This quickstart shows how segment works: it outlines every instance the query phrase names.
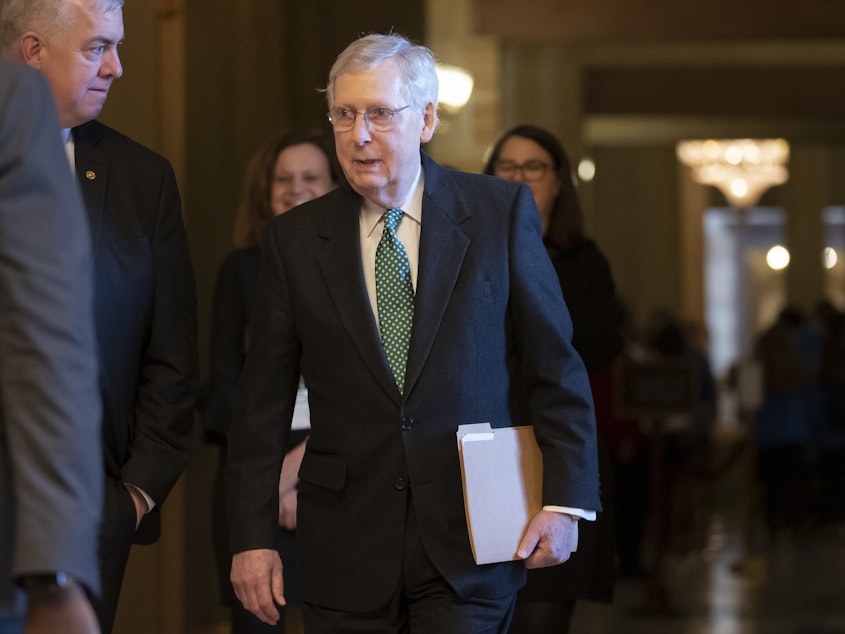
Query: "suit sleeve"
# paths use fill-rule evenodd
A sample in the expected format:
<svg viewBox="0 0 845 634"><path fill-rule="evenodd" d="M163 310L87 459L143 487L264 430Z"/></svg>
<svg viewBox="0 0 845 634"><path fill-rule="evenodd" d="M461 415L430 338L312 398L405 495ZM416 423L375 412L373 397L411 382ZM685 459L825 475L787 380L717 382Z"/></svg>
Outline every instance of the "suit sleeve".
<svg viewBox="0 0 845 634"><path fill-rule="evenodd" d="M212 304L210 353L211 359L211 371L203 422L206 439L211 442L224 443L230 428L236 387L243 368L246 350L247 308L244 304L245 294L239 283L236 253L230 255L221 266L216 279Z"/></svg>
<svg viewBox="0 0 845 634"><path fill-rule="evenodd" d="M231 551L236 553L251 549L276 547L278 532L278 485L284 453L288 442L299 377L299 345L292 320L287 282L279 253L279 247L271 231L263 246L260 291L256 301L252 326L253 335L245 366L237 388L234 413L230 431L226 472L227 500Z"/></svg>
<svg viewBox="0 0 845 634"><path fill-rule="evenodd" d="M12 571L17 576L62 570L75 576L96 592L99 586L96 558L96 539L102 508L103 482L101 443L101 408L97 382L96 348L92 314L93 292L92 262L87 219L61 141L52 97L40 74L28 70L0 91L0 178L0 376L3 404L0 434L0 462L9 462L15 511L0 506L0 532L12 528L13 534L0 537L0 549L14 548ZM7 477L7 468L0 464L0 482ZM0 486L0 495L6 496L6 486Z"/></svg>
<svg viewBox="0 0 845 634"><path fill-rule="evenodd" d="M165 161L159 174L160 182L149 184L159 192L156 206L149 216L153 225L145 227L153 251L154 296L148 343L143 355L139 377L135 411L135 436L131 443L129 460L123 465L122 476L124 481L140 487L159 505L163 503L189 460L193 414L198 388L196 301L194 277L175 176L169 163Z"/></svg>
<svg viewBox="0 0 845 634"><path fill-rule="evenodd" d="M552 263L542 245L539 217L530 189L523 185L516 200L511 228L510 263L511 293L510 310L513 321L515 342L521 359L522 379L525 406L543 455L543 504L600 511L595 414L588 378L583 362L571 344L573 327Z"/></svg>

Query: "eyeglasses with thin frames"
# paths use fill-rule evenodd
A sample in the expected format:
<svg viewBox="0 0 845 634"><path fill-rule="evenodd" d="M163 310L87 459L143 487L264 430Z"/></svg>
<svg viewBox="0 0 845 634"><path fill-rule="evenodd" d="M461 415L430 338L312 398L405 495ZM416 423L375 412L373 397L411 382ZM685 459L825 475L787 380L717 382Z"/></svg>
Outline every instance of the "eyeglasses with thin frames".
<svg viewBox="0 0 845 634"><path fill-rule="evenodd" d="M553 165L537 160L531 160L524 163L520 164L507 160L498 160L494 162L494 175L509 180L516 180L517 174L521 172L522 178L525 182L533 182L541 180L547 171L552 169Z"/></svg>
<svg viewBox="0 0 845 634"><path fill-rule="evenodd" d="M347 107L335 107L328 112L327 116L336 131L341 132L350 130L354 127L357 116L362 115L364 119L374 130L381 131L387 131L392 127L394 116L398 113L410 107L410 105L405 106L394 110L383 106L374 106L367 108L364 112L354 110Z"/></svg>

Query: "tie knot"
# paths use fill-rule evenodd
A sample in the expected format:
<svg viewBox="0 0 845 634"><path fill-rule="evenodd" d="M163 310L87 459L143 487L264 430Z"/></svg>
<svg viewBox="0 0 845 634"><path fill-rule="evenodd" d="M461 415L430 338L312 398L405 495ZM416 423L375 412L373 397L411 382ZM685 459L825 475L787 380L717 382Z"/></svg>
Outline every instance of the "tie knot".
<svg viewBox="0 0 845 634"><path fill-rule="evenodd" d="M383 217L383 220L386 227L395 232L396 228L405 212L398 208L387 209Z"/></svg>

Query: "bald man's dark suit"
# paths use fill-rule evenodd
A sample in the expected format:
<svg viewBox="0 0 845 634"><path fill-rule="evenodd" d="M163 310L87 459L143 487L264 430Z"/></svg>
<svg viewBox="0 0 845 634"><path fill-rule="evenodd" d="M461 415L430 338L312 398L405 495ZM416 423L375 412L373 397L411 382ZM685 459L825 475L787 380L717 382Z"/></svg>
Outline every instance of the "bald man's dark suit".
<svg viewBox="0 0 845 634"><path fill-rule="evenodd" d="M167 160L95 120L74 128L75 166L89 218L94 256L95 286L95 324L100 353L100 387L102 397L106 484L106 499L100 545L104 598L98 613L116 601L125 558L132 543L153 543L160 533L160 509L188 461L198 377L196 339L196 305L194 280L175 176ZM133 484L149 494L156 505L134 532L135 510L122 482Z"/></svg>
<svg viewBox="0 0 845 634"><path fill-rule="evenodd" d="M253 346L241 381L230 443L229 498L233 551L272 547L275 532L278 476L300 371L309 389L312 429L299 477L298 542L305 601L344 611L365 612L382 608L397 590L401 573L407 504L412 497L422 542L437 569L460 596L503 597L524 584L525 570L521 562L475 566L467 534L455 433L459 424L489 421L496 427L533 423L544 455L544 503L599 510L594 414L584 365L571 346L571 325L556 276L542 244L538 213L529 188L483 176L445 170L423 154L424 189L414 321L403 394L399 393L386 360L364 282L360 249L359 212L362 197L346 186L275 219L264 248L263 287L256 309Z"/></svg>

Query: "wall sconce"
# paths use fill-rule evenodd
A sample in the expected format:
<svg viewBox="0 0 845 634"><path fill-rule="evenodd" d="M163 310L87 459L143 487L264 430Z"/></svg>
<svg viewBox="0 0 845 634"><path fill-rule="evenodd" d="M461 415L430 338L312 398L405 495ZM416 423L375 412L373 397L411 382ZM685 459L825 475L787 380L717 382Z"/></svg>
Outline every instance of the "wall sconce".
<svg viewBox="0 0 845 634"><path fill-rule="evenodd" d="M596 173L596 167L595 163L591 158L585 157L579 163L577 169L578 178L583 182L588 182L592 181Z"/></svg>
<svg viewBox="0 0 845 634"><path fill-rule="evenodd" d="M785 139L747 139L719 140L709 139L705 140L687 140L679 142L676 147L676 153L679 160L692 169L693 178L699 183L716 186L726 197L733 207L748 207L756 204L763 193L771 187L785 183L788 179L787 163L789 156L789 145Z"/></svg>
<svg viewBox="0 0 845 634"><path fill-rule="evenodd" d="M436 68L439 84L438 102L449 113L457 113L468 101L473 89L474 80L468 71L453 65L437 64Z"/></svg>
<svg viewBox="0 0 845 634"><path fill-rule="evenodd" d="M790 259L790 254L786 247L779 245L775 245L768 250L766 256L767 265L773 270L777 271L785 269L789 265Z"/></svg>

